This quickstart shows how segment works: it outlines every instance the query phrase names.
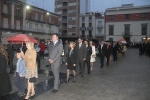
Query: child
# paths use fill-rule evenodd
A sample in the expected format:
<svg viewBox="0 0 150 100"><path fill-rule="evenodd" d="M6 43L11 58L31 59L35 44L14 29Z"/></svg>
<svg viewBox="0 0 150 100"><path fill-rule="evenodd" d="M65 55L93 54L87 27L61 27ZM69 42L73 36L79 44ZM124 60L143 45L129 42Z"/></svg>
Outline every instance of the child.
<svg viewBox="0 0 150 100"><path fill-rule="evenodd" d="M18 93L18 97L19 95L20 97L25 95L25 82L24 82L26 71L26 65L24 60L22 59L20 51L17 51L16 56L18 60L17 59L16 68L15 78L14 82L19 91Z"/></svg>

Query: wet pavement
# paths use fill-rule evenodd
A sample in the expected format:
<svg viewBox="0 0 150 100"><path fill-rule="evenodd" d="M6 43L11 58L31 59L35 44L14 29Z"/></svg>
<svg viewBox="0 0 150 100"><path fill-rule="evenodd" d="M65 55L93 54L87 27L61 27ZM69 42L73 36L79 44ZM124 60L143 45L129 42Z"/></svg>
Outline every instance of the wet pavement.
<svg viewBox="0 0 150 100"><path fill-rule="evenodd" d="M41 62L42 66L39 70L39 77L35 85L36 95L32 100L150 100L150 59L146 56L139 56L138 54L138 50L136 49L129 49L126 53L125 57L119 58L118 61L112 62L107 68L106 66L102 69L100 69L100 65L99 58L97 58L97 60L94 65L94 67L91 74L90 75L86 74L87 70L86 68L85 70L85 74L83 78L79 76L77 76L77 82L73 84L72 80L68 83L64 83L66 76L66 66L64 65L61 66L61 74L60 72L61 85L58 92L56 94L52 94L51 91L53 87L53 75L50 67L44 67L48 65L48 61L43 61ZM17 95L17 91L18 91L13 83L14 79L13 75L10 75L13 87L13 91L11 92L11 96L13 100L21 100ZM15 62L17 60L14 60L14 64ZM72 78L73 76L69 77Z"/></svg>

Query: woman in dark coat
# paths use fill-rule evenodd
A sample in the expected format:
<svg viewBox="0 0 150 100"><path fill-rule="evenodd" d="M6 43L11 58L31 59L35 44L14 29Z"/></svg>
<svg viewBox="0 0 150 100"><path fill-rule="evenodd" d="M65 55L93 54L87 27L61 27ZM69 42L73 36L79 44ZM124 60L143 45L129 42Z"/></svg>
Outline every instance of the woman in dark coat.
<svg viewBox="0 0 150 100"><path fill-rule="evenodd" d="M76 54L75 46L75 42L70 42L70 49L68 55L66 64L67 66L67 75L66 84L69 80L70 70L72 70L74 75L74 79L73 82L76 82L76 65L77 61Z"/></svg>
<svg viewBox="0 0 150 100"><path fill-rule="evenodd" d="M8 55L3 45L0 43L0 100L11 100L10 96L9 95L12 89L12 88L9 76L6 71L6 67L8 63Z"/></svg>

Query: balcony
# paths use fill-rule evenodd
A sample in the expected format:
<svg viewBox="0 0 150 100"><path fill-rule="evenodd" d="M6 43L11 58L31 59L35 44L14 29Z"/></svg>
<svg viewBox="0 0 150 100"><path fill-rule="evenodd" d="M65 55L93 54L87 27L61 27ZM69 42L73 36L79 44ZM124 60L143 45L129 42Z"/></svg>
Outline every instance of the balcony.
<svg viewBox="0 0 150 100"><path fill-rule="evenodd" d="M85 31L86 29L86 27L80 27L81 32L82 31Z"/></svg>
<svg viewBox="0 0 150 100"><path fill-rule="evenodd" d="M97 29L102 29L103 27L103 25L97 25Z"/></svg>
<svg viewBox="0 0 150 100"><path fill-rule="evenodd" d="M13 12L9 11L2 10L1 14L2 12L2 15L7 16L11 16L13 14L11 13Z"/></svg>
<svg viewBox="0 0 150 100"><path fill-rule="evenodd" d="M62 23L67 23L67 20L62 20Z"/></svg>
<svg viewBox="0 0 150 100"><path fill-rule="evenodd" d="M67 0L63 0L61 1L67 3L69 1Z"/></svg>
<svg viewBox="0 0 150 100"><path fill-rule="evenodd" d="M25 19L29 20L41 23L47 23L43 20L42 22L41 18L35 19L37 18L30 17Z"/></svg>
<svg viewBox="0 0 150 100"><path fill-rule="evenodd" d="M65 9L63 10L67 9L67 6L62 6L62 9Z"/></svg>
<svg viewBox="0 0 150 100"><path fill-rule="evenodd" d="M89 31L92 31L93 29L93 27L87 27L88 32Z"/></svg>
<svg viewBox="0 0 150 100"><path fill-rule="evenodd" d="M15 16L18 20L19 19L24 17L20 14L16 14Z"/></svg>
<svg viewBox="0 0 150 100"><path fill-rule="evenodd" d="M105 37L105 34L101 34L103 33L99 34L95 34L95 37L99 38L100 37Z"/></svg>
<svg viewBox="0 0 150 100"><path fill-rule="evenodd" d="M68 27L64 26L63 25L62 30L67 30L67 28Z"/></svg>
<svg viewBox="0 0 150 100"><path fill-rule="evenodd" d="M122 36L125 37L131 37L132 36L132 32L122 32Z"/></svg>
<svg viewBox="0 0 150 100"><path fill-rule="evenodd" d="M86 35L80 35L81 38L86 38Z"/></svg>
<svg viewBox="0 0 150 100"><path fill-rule="evenodd" d="M64 12L63 11L62 16L67 16L67 14L68 13Z"/></svg>

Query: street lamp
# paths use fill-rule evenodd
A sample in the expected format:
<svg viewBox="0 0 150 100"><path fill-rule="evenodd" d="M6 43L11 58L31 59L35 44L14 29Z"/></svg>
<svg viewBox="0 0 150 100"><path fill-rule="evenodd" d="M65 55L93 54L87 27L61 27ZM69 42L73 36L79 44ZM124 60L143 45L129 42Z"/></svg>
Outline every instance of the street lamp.
<svg viewBox="0 0 150 100"><path fill-rule="evenodd" d="M47 15L49 15L49 12L47 12Z"/></svg>
<svg viewBox="0 0 150 100"><path fill-rule="evenodd" d="M26 8L29 9L31 7L27 5Z"/></svg>

